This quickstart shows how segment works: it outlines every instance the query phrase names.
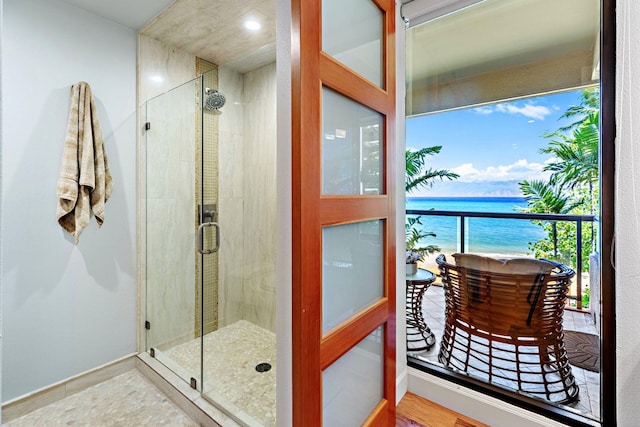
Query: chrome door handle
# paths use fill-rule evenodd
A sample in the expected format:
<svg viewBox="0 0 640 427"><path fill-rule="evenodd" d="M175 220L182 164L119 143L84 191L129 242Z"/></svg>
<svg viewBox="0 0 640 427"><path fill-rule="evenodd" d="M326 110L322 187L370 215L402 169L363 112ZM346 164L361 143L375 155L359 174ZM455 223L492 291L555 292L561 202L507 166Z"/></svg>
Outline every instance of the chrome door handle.
<svg viewBox="0 0 640 427"><path fill-rule="evenodd" d="M198 252L203 255L208 254L214 253L218 251L220 246L220 225L216 222L206 222L199 225L198 230ZM215 247L212 249L204 249L204 239L203 237L205 227L215 227Z"/></svg>

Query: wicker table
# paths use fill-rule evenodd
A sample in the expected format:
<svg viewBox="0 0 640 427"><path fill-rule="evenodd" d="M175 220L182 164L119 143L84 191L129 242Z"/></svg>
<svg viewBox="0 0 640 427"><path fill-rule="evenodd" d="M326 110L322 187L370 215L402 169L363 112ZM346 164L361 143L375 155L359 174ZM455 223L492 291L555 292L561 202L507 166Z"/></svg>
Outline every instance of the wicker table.
<svg viewBox="0 0 640 427"><path fill-rule="evenodd" d="M424 294L430 285L435 281L436 277L433 273L427 270L419 269L416 274L406 276L406 312L407 334L407 351L423 351L428 350L434 345L436 340L434 335L424 320L422 312L422 303Z"/></svg>

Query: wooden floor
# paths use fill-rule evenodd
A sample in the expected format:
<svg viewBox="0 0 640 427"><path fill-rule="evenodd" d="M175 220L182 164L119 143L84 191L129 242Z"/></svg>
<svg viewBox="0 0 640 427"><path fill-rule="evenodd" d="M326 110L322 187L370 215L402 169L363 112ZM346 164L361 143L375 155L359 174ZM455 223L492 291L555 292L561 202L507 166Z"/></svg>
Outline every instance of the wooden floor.
<svg viewBox="0 0 640 427"><path fill-rule="evenodd" d="M420 397L414 394L407 392L397 407L396 412L396 427L490 427L487 425L476 421Z"/></svg>

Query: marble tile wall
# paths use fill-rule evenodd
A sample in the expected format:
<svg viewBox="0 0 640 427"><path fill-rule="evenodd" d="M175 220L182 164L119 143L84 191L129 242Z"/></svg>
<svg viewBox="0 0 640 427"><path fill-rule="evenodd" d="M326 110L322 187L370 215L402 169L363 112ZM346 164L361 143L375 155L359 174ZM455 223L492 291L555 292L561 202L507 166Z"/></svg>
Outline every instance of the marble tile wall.
<svg viewBox="0 0 640 427"><path fill-rule="evenodd" d="M194 124L196 83L189 83L152 100L147 103L147 120L152 124L147 136L147 228L147 318L151 323L151 329L148 333L147 347L175 344L177 340L193 338L195 305L195 252L195 232L194 228L195 208L195 128Z"/></svg>
<svg viewBox="0 0 640 427"><path fill-rule="evenodd" d="M141 339L141 349L152 347L166 347L194 338L195 282L195 231L194 227L195 209L195 102L198 85L195 80L195 57L191 55L144 36L139 36L138 56L138 103L145 112L141 116L151 123L151 129L145 133L141 122L139 128L143 133L140 138L141 174L139 184L145 190L140 192L146 199L146 207L141 200L139 223L146 225L145 235L140 237L146 242L146 255L141 259L144 273L141 279L146 286L142 293L146 298L140 311L146 313L145 320L151 321L151 329Z"/></svg>
<svg viewBox="0 0 640 427"><path fill-rule="evenodd" d="M276 86L275 63L241 75L223 66L219 68L219 79L220 89L228 98L220 119L219 137L220 141L220 223L223 231L220 255L220 326L228 325L242 319L247 320L268 330L275 331L275 214Z"/></svg>
<svg viewBox="0 0 640 427"><path fill-rule="evenodd" d="M149 37L138 35L138 105L142 105L150 99L175 88L195 78L195 56L187 52L165 44Z"/></svg>
<svg viewBox="0 0 640 427"><path fill-rule="evenodd" d="M275 234L276 212L276 146L277 142L276 127L276 66L275 62L244 74L244 162L245 168L243 184L244 190L244 225L243 229L245 273L243 277L243 318L268 330L275 331L275 290L276 238Z"/></svg>
<svg viewBox="0 0 640 427"><path fill-rule="evenodd" d="M244 225L244 134L243 124L244 120L243 93L243 75L221 65L218 70L219 89L226 97L226 103L219 118L219 221L221 228L221 248L219 254L219 322L221 328L243 318L243 275L245 270L243 229Z"/></svg>

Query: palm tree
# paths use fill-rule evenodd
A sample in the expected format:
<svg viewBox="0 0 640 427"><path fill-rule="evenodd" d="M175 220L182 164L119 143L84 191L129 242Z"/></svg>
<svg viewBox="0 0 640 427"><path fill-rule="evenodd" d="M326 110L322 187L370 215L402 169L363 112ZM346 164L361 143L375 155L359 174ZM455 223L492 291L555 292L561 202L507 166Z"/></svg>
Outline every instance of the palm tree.
<svg viewBox="0 0 640 427"><path fill-rule="evenodd" d="M564 194L564 187L560 184L548 183L541 180L534 180L528 181L526 180L519 183L520 189L528 204L528 208L522 208L521 211L529 213L541 213L566 214L582 203L582 201L577 201L571 202L569 196ZM551 221L552 232L552 236L554 252L554 256L558 257L557 225L555 221Z"/></svg>
<svg viewBox="0 0 640 427"><path fill-rule="evenodd" d="M423 230L416 225L422 225L420 220L421 216L415 217L407 217L405 225L405 233L406 247L405 245L407 259L406 260L407 263L413 263L418 260L421 260L425 254L431 254L439 251L441 249L436 245L429 244L425 246L420 244L420 240L429 237L436 237L436 234L432 232ZM412 256L416 258L415 260L410 258Z"/></svg>
<svg viewBox="0 0 640 427"><path fill-rule="evenodd" d="M426 147L416 151L406 150L405 154L406 168L405 191L409 193L421 187L431 188L435 179L443 179L453 180L460 176L456 173L443 169L436 169L430 168L423 170L425 166L427 156L435 155L441 151L442 146L434 146L430 147ZM412 254L416 254L420 255L420 260L423 254L436 252L441 249L435 245L428 245L424 246L419 244L420 239L428 237L436 237L435 233L422 230L417 226L422 225L420 216L413 218L407 218L405 225L405 230L407 257L407 264Z"/></svg>
<svg viewBox="0 0 640 427"><path fill-rule="evenodd" d="M555 160L546 165L543 170L552 172L550 182L565 185L572 189L586 184L588 191L588 205L589 213L594 214L594 184L598 182L599 172L599 111L600 101L598 88L592 88L581 91L581 101L579 105L570 107L560 118L580 117L581 119L552 133L542 135L553 139L546 148L542 148L539 152L552 154ZM592 222L591 227L591 241L593 244L595 231Z"/></svg>
<svg viewBox="0 0 640 427"><path fill-rule="evenodd" d="M581 123L573 128L572 134L568 135L557 132L548 136L556 139L549 142L549 146L539 150L543 153L552 154L556 160L547 165L543 170L552 172L551 178L553 182L558 182L564 185L568 185L572 188L585 183L591 186L598 180L598 168L599 134L597 114L586 116Z"/></svg>
<svg viewBox="0 0 640 427"><path fill-rule="evenodd" d="M593 116L595 124L599 122L599 110L600 104L599 87L598 87L584 89L581 93L581 100L578 106L570 106L560 118L569 118L578 116L580 119L565 127L561 127L558 131L562 132L574 129L576 127L581 124L586 117Z"/></svg>
<svg viewBox="0 0 640 427"><path fill-rule="evenodd" d="M581 91L581 104L568 108L560 118L579 117L579 120L559 129L555 132L543 134L543 137L550 138L549 146L539 151L543 153L552 154L555 160L547 165L543 170L552 172L551 182L558 182L564 185L568 185L572 189L582 184L587 184L590 196L593 191L593 184L597 182L599 170L599 109L600 101L598 88L591 88ZM593 204L590 198L590 212L593 213Z"/></svg>
<svg viewBox="0 0 640 427"><path fill-rule="evenodd" d="M439 179L443 180L446 179L452 180L458 178L459 175L448 170L430 168L423 171L426 161L426 156L431 156L437 154L441 151L442 146L433 146L420 149L416 151L406 150L405 161L406 159L406 170L405 191L410 192L421 187L432 187L434 180Z"/></svg>

